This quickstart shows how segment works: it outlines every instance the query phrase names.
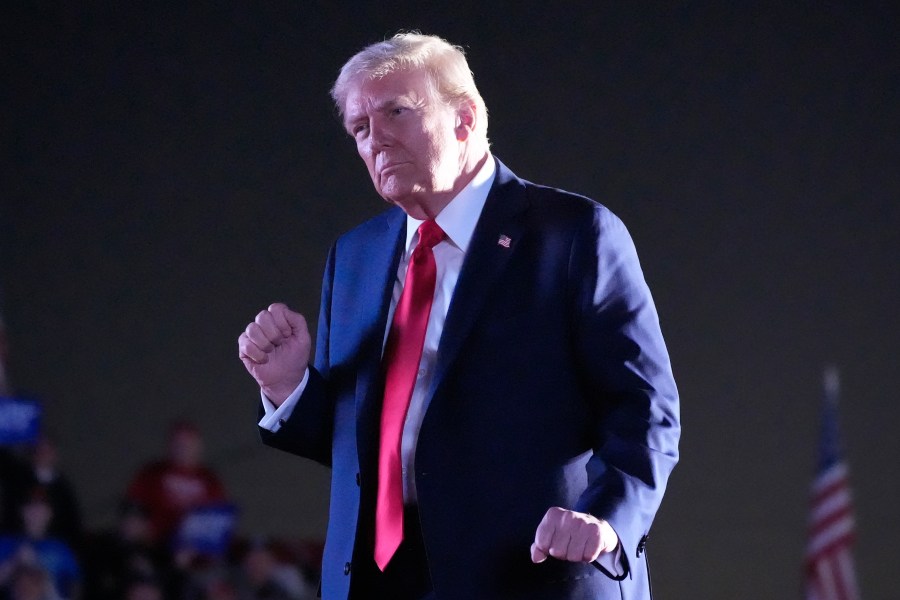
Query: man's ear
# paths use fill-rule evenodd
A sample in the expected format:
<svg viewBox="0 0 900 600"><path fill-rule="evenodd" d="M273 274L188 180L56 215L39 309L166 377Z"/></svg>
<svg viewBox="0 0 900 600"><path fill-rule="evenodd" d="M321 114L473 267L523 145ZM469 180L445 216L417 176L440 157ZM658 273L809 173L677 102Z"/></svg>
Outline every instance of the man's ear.
<svg viewBox="0 0 900 600"><path fill-rule="evenodd" d="M476 107L473 101L464 100L460 105L457 111L457 123L455 128L457 140L461 142L469 139L475 128L478 116Z"/></svg>

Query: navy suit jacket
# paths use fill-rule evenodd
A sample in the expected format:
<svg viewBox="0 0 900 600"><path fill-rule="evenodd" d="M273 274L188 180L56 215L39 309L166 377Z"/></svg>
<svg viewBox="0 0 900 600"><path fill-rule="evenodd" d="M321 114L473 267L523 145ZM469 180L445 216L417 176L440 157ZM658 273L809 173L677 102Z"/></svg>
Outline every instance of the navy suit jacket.
<svg viewBox="0 0 900 600"><path fill-rule="evenodd" d="M643 547L678 453L679 423L678 397L653 301L644 280L631 238L621 221L606 208L586 198L521 180L498 161L495 179L471 241L446 318L427 409L418 440L415 471L422 531L435 595L439 599L649 598ZM339 238L329 253L324 280L314 369L298 405L277 433L260 430L266 443L332 467L330 514L323 565L323 597L346 599L355 567L371 560L382 384L381 352L392 289L405 238L405 213L394 207ZM528 552L543 513L554 505L606 518L620 537L628 573L619 581L590 564L550 560L534 565ZM497 242L502 235L512 240L507 248Z"/></svg>

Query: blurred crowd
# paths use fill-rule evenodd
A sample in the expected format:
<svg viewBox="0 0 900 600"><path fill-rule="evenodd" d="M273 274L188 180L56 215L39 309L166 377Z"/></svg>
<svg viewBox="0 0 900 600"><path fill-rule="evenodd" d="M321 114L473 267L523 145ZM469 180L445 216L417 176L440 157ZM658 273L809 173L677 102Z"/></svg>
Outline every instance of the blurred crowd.
<svg viewBox="0 0 900 600"><path fill-rule="evenodd" d="M114 525L105 530L90 530L84 525L76 488L60 469L60 448L44 431L25 443L0 445L0 600L305 600L315 598L321 560L321 542L235 535L233 516L237 508L216 473L203 461L203 439L200 430L190 422L175 422L168 431L165 455L157 460L148 460L123 487ZM8 353L0 320L0 398L12 398L6 360ZM212 543L198 543L197 526L212 522L217 530ZM220 511L215 520L197 521L197 513L208 507Z"/></svg>

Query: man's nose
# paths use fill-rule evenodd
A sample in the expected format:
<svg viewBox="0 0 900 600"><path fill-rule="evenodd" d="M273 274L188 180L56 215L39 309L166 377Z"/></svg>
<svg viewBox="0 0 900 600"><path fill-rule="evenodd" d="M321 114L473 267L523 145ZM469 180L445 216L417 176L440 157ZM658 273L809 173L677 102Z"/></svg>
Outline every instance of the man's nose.
<svg viewBox="0 0 900 600"><path fill-rule="evenodd" d="M369 140L372 150L377 151L390 145L392 139L388 130L382 124L378 123L374 121L370 124Z"/></svg>

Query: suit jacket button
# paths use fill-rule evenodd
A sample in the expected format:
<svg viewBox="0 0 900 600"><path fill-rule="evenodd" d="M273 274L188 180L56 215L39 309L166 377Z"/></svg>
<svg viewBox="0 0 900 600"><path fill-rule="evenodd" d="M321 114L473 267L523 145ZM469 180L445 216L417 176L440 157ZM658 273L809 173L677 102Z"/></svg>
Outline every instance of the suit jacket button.
<svg viewBox="0 0 900 600"><path fill-rule="evenodd" d="M649 536L644 534L639 541L637 548L637 557L639 557L644 553Z"/></svg>
<svg viewBox="0 0 900 600"><path fill-rule="evenodd" d="M282 418L280 418L278 422L280 427L281 426L283 427L286 423L286 419Z"/></svg>
<svg viewBox="0 0 900 600"><path fill-rule="evenodd" d="M350 574L351 568L351 564L350 562L346 562L344 566L344 574L345 576Z"/></svg>

